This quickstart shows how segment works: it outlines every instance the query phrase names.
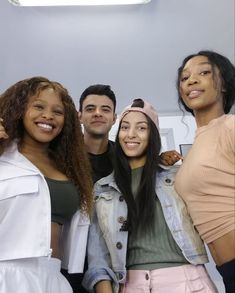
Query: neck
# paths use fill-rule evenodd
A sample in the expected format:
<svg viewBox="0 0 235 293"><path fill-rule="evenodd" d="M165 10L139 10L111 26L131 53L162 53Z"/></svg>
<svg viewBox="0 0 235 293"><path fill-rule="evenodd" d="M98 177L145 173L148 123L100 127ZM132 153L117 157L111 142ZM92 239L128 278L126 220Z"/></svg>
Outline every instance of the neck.
<svg viewBox="0 0 235 293"><path fill-rule="evenodd" d="M95 155L102 154L106 152L108 148L108 136L100 137L93 137L89 135L86 133L84 133L84 140L87 152Z"/></svg>
<svg viewBox="0 0 235 293"><path fill-rule="evenodd" d="M208 112L206 108L204 111L194 111L195 118L196 122L198 128L206 125L212 120L218 118L223 115L224 115L224 113L223 109L219 108L219 109L217 108L212 111L211 112L211 108Z"/></svg>
<svg viewBox="0 0 235 293"><path fill-rule="evenodd" d="M129 158L129 164L131 169L134 169L139 168L144 166L146 162L146 156L142 156L144 157L134 158Z"/></svg>
<svg viewBox="0 0 235 293"><path fill-rule="evenodd" d="M46 157L44 156L48 157L48 144L35 144L25 141L23 141L19 146L19 151L23 154L27 156L28 154L28 156L41 157L41 156Z"/></svg>

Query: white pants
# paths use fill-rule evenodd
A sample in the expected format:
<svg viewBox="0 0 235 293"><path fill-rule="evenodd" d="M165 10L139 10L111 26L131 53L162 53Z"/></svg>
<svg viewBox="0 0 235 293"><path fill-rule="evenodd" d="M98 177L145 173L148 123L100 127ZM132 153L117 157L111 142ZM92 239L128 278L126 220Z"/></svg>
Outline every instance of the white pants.
<svg viewBox="0 0 235 293"><path fill-rule="evenodd" d="M61 266L61 262L59 259L43 257L35 258L24 259L5 261L0 261L0 293L67 293L73 293L72 289L65 277L60 273Z"/></svg>

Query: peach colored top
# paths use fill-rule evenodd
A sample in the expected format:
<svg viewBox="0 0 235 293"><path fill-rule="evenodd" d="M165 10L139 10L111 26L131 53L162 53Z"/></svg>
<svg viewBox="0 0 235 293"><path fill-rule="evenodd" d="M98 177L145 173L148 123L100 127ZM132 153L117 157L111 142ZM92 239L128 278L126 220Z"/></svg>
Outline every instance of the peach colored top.
<svg viewBox="0 0 235 293"><path fill-rule="evenodd" d="M203 240L207 243L214 241L227 233L235 229L235 115L224 115L216 119L213 119L208 125L198 128L196 132L195 140L176 176L175 185L176 190L185 201L194 224Z"/></svg>

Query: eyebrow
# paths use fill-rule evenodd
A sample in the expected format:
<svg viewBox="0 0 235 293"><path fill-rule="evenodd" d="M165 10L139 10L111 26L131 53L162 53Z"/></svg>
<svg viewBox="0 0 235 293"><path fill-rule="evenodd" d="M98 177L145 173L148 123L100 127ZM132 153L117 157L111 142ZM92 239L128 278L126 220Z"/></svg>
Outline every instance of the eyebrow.
<svg viewBox="0 0 235 293"><path fill-rule="evenodd" d="M140 121L135 124L142 124L143 123L148 124L148 122L146 121ZM122 123L130 124L130 122L128 121L122 120L121 124Z"/></svg>
<svg viewBox="0 0 235 293"><path fill-rule="evenodd" d="M205 62L201 62L196 65L208 65L212 66L212 64L207 61L203 61ZM182 72L186 71L187 69L188 71L187 67L183 69Z"/></svg>
<svg viewBox="0 0 235 293"><path fill-rule="evenodd" d="M44 100L39 97L36 97L32 102L32 103L36 102L40 102L44 104L47 104L47 101ZM52 104L52 106L56 106L62 108L64 108L64 105L63 104L59 104L55 103L57 104Z"/></svg>
<svg viewBox="0 0 235 293"><path fill-rule="evenodd" d="M98 106L93 104L89 104L85 106L84 109L89 108L90 107L95 108ZM107 105L102 105L99 107L104 108L108 108L112 110L111 106Z"/></svg>

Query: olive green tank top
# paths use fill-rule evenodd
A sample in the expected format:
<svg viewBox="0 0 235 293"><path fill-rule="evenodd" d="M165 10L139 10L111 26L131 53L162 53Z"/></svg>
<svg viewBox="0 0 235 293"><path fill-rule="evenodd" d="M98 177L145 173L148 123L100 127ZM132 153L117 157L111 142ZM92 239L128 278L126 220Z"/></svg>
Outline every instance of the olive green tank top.
<svg viewBox="0 0 235 293"><path fill-rule="evenodd" d="M70 220L79 207L79 196L76 188L74 184L70 181L65 181L52 179L45 177L49 189L51 201L51 221L62 225L66 222Z"/></svg>

